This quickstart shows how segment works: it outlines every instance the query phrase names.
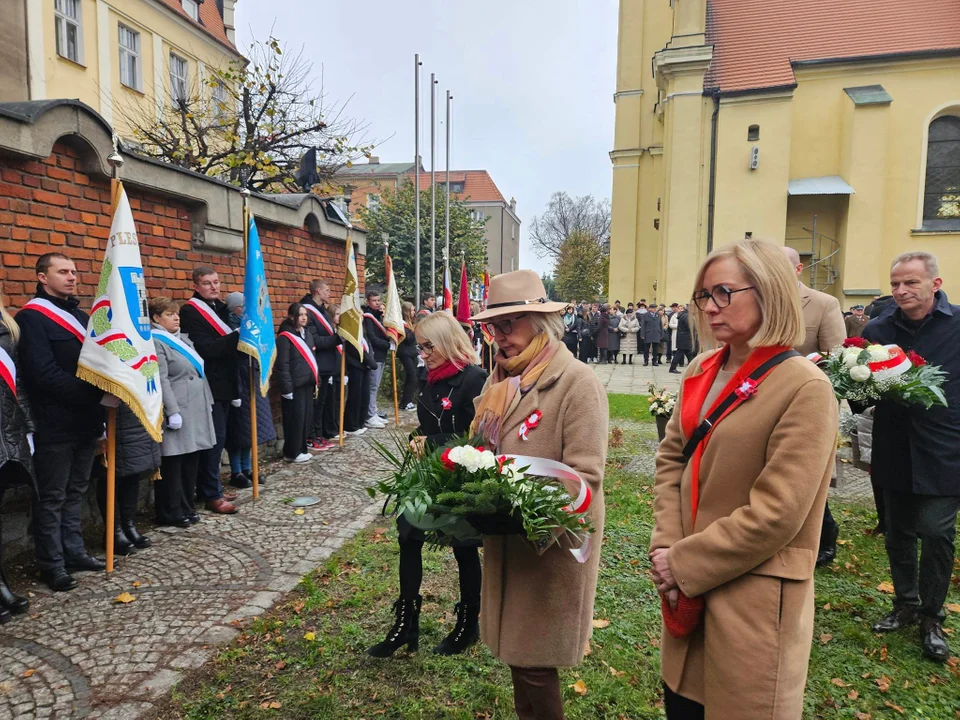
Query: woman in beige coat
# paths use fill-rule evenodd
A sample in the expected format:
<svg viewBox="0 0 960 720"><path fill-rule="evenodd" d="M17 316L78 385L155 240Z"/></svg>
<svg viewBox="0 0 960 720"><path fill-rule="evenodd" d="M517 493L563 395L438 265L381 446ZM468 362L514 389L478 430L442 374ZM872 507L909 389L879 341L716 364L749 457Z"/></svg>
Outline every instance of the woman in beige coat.
<svg viewBox="0 0 960 720"><path fill-rule="evenodd" d="M481 638L493 654L511 667L516 711L521 720L561 720L564 716L557 668L580 664L590 637L604 519L602 483L606 453L608 414L606 393L591 370L575 359L563 343L562 303L548 302L540 277L533 271L521 270L497 276L491 281L488 309L475 318L487 322L498 346L494 371L478 400L474 428L500 453L529 455L559 461L573 468L589 485L593 495L588 514L596 533L589 539L592 551L584 564L576 560L566 537L545 547L533 547L516 527L491 528L484 536L484 567L480 618ZM538 409L543 417L521 438L520 425Z"/></svg>
<svg viewBox="0 0 960 720"><path fill-rule="evenodd" d="M804 328L794 275L777 246L762 241L748 240L712 252L696 278L692 313L701 343L724 346L699 356L686 371L676 408L658 452L651 554L654 580L664 600L665 621L661 649L667 719L800 720L814 619L814 570L823 510L835 454L837 406L830 383L816 366L789 350L803 339ZM704 422L726 398L736 398L731 410L709 425ZM699 426L708 432L696 450L685 448Z"/></svg>

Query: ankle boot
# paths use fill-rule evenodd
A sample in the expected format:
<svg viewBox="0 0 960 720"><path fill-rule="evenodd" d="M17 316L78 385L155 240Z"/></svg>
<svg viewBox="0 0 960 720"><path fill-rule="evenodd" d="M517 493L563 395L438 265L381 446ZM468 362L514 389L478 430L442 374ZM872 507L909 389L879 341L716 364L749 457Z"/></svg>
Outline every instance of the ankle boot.
<svg viewBox="0 0 960 720"><path fill-rule="evenodd" d="M628 361L629 362L627 363L632 365L632 361L633 355L629 355Z"/></svg>
<svg viewBox="0 0 960 720"><path fill-rule="evenodd" d="M422 597L418 595L415 599L399 598L393 605L395 613L395 623L384 640L368 649L368 654L374 657L383 658L389 657L401 647L406 645L409 652L414 652L418 649L419 629L419 619Z"/></svg>
<svg viewBox="0 0 960 720"><path fill-rule="evenodd" d="M470 646L479 640L479 625L478 621L480 604L468 605L461 602L455 606L457 621L454 628L439 645L434 648L433 653L441 655L452 655L462 653Z"/></svg>
<svg viewBox="0 0 960 720"><path fill-rule="evenodd" d="M115 528L114 545L114 554L124 556L130 555L136 552L134 544L129 540L118 523Z"/></svg>
<svg viewBox="0 0 960 720"><path fill-rule="evenodd" d="M25 597L19 596L13 593L9 586L2 568L0 568L0 608L6 609L12 613L17 614L26 612L29 607L29 599Z"/></svg>
<svg viewBox="0 0 960 720"><path fill-rule="evenodd" d="M150 547L152 543L149 537L140 534L136 528L133 520L121 521L121 526L123 533L130 542L136 547L142 549Z"/></svg>

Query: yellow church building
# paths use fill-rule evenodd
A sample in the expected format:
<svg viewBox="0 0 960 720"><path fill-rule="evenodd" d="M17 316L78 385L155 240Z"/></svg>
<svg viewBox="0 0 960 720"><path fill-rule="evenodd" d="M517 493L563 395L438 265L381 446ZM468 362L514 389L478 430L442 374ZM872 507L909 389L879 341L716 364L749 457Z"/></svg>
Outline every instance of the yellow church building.
<svg viewBox="0 0 960 720"><path fill-rule="evenodd" d="M797 248L809 268L808 284L836 296L845 308L889 292L889 263L898 253L922 249L938 255L947 295L960 302L960 10L955 3L936 0L620 0L617 80L610 257L610 300L680 302L689 300L697 267L711 249L750 236Z"/></svg>

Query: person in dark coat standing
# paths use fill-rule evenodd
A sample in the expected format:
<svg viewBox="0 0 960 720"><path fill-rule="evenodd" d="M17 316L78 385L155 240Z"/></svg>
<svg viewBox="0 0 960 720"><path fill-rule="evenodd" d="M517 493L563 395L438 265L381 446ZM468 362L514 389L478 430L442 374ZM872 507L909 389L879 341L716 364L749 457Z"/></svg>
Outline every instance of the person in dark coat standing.
<svg viewBox="0 0 960 720"><path fill-rule="evenodd" d="M475 415L474 400L481 392L488 374L478 366L479 358L456 320L446 313L436 313L422 319L416 326L416 340L426 367L421 376L417 406L419 425L411 434L410 447L419 454L433 450L467 433ZM384 640L367 651L373 657L388 657L405 644L409 650L417 650L419 638L420 588L422 580L422 548L425 541L424 531L412 526L401 513L397 520L400 549L400 597L394 604L395 622ZM433 651L439 654L450 655L460 653L479 639L478 619L480 606L481 570L477 540L454 543L454 554L458 562L461 600L456 606L457 622L452 631Z"/></svg>
<svg viewBox="0 0 960 720"><path fill-rule="evenodd" d="M886 520L885 542L895 594L893 611L873 626L874 632L887 632L920 623L923 652L932 659L944 663L951 655L943 630L944 606L954 568L956 519L960 508L960 306L951 305L943 289L936 258L927 252L910 252L897 257L890 270L891 286L896 309L868 323L862 337L874 344L897 344L905 351L914 351L930 364L940 366L948 374L943 389L948 406L927 408L884 401L876 404L873 433L872 478L883 491ZM922 543L919 566L917 554L918 540Z"/></svg>
<svg viewBox="0 0 960 720"><path fill-rule="evenodd" d="M650 310L642 314L640 318L640 337L642 344L642 349L644 362L644 366L648 366L650 359L651 351L653 355L653 365L656 366L660 365L658 349L658 345L662 341L663 329L661 316L656 311L652 305Z"/></svg>
<svg viewBox="0 0 960 720"><path fill-rule="evenodd" d="M693 336L690 325L688 305L686 305L676 314L676 321L677 325L673 357L669 371L671 373L678 374L682 372L678 367L683 367L685 360L688 364L695 355L693 348Z"/></svg>
<svg viewBox="0 0 960 720"><path fill-rule="evenodd" d="M414 327L415 319L415 310L412 303L405 302L400 306L404 323L405 334L396 351L397 358L401 363L404 373L404 378L400 403L400 408L404 410L413 410L417 408L414 402L417 390L417 345Z"/></svg>
<svg viewBox="0 0 960 720"><path fill-rule="evenodd" d="M307 452L307 436L312 424L313 405L317 389L319 377L315 356L315 341L312 333L308 328L308 311L299 303L293 303L289 307L287 316L281 324L277 339L277 357L274 371L281 400L281 408L284 434L283 459L289 463L303 463L309 461L314 457Z"/></svg>
<svg viewBox="0 0 960 720"><path fill-rule="evenodd" d="M563 317L564 327L564 336L563 341L572 354L576 357L578 353L578 344L579 336L581 332L582 320L577 314L573 306L569 304L565 309Z"/></svg>
<svg viewBox="0 0 960 720"><path fill-rule="evenodd" d="M205 373L214 398L212 410L217 444L201 456L197 479L197 495L210 512L224 514L236 513L239 509L224 498L220 477L221 456L226 442L227 422L230 407L243 407L238 381L238 349L239 333L228 325L229 311L220 297L220 281L216 270L209 266L197 266L192 272L195 293L180 309L181 330L191 338L195 348L205 363Z"/></svg>
<svg viewBox="0 0 960 720"><path fill-rule="evenodd" d="M6 489L20 485L29 485L36 492L33 467L34 426L29 398L22 381L22 375L17 372L19 366L17 348L19 336L19 327L7 311L0 295L0 365L4 370L0 379L0 505ZM29 607L29 599L12 592L3 570L2 526L0 529L0 625L12 620L12 614L25 613Z"/></svg>
<svg viewBox="0 0 960 720"><path fill-rule="evenodd" d="M598 354L597 363L604 364L608 362L609 334L609 326L610 320L609 311L609 307L605 304L599 307L599 311L595 319L596 327L594 338Z"/></svg>
<svg viewBox="0 0 960 720"><path fill-rule="evenodd" d="M594 339L595 327L592 312L590 306L586 306L582 309L580 328L579 358L582 362L587 363L596 355L596 349Z"/></svg>
<svg viewBox="0 0 960 720"><path fill-rule="evenodd" d="M313 425L308 437L308 450L318 452L329 450L336 446L329 441L338 434L335 417L339 407L334 405L334 382L339 382L341 352L337 352L342 342L335 329L335 325L327 304L331 293L328 283L321 279L315 279L310 284L310 293L301 300L309 315L308 327L314 335L315 345L315 356L318 367L318 387L317 398L314 404Z"/></svg>
<svg viewBox="0 0 960 720"><path fill-rule="evenodd" d="M252 463L252 439L250 411L246 402L239 407L231 406L228 413L227 436L225 444L231 468L231 485L240 488L252 487L253 470ZM257 361L247 354L240 352L238 359L238 383L240 399L249 401L252 395L256 402L257 440L258 445L275 440L277 436L273 420L273 413L270 401L259 392L260 369ZM231 328L239 329L244 309L244 294L239 292L234 292L227 295L226 302L229 311L227 323ZM251 393L250 369L252 362L254 369L256 392ZM258 485L266 484L264 476L261 471L258 475Z"/></svg>
<svg viewBox="0 0 960 720"><path fill-rule="evenodd" d="M371 371L369 378L369 395L365 413L365 426L374 429L386 428L385 414L377 410L377 398L388 353L392 345L390 337L383 323L382 301L379 292L368 290L366 294L366 305L362 307L363 315L363 331L364 339L370 347L372 355L376 365Z"/></svg>
<svg viewBox="0 0 960 720"><path fill-rule="evenodd" d="M617 364L617 356L620 352L621 341L620 322L622 318L622 314L611 312L608 316L608 337L607 362Z"/></svg>
<svg viewBox="0 0 960 720"><path fill-rule="evenodd" d="M76 587L76 581L67 570L105 570L105 561L88 555L81 532L81 510L83 498L88 488L98 439L105 431L101 401L116 405L116 399L75 376L89 316L79 309L79 302L74 296L77 283L77 270L72 260L60 253L48 253L39 258L36 265L38 283L35 298L26 304L16 316L20 330L19 357L24 386L30 398L36 427L34 460L38 490L34 500L33 525L37 556L42 580L54 591L67 591Z"/></svg>

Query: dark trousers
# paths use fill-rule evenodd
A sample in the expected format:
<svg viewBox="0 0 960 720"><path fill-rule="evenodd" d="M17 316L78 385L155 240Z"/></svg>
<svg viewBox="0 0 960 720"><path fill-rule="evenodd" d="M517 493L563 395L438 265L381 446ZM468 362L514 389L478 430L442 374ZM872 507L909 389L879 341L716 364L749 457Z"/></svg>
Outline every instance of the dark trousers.
<svg viewBox="0 0 960 720"><path fill-rule="evenodd" d="M400 403L401 409L407 405L414 402L417 389L416 358L411 356L403 355L398 356L403 368L404 374L404 379Z"/></svg>
<svg viewBox="0 0 960 720"><path fill-rule="evenodd" d="M81 531L81 511L83 498L88 488L96 447L95 439L75 442L50 444L37 446L34 458L38 492L33 499L33 526L38 564L43 571L63 567L66 559L82 556L86 554Z"/></svg>
<svg viewBox="0 0 960 720"><path fill-rule="evenodd" d="M187 516L195 514L194 501L196 493L196 479L202 451L161 458L161 478L154 483L156 522L163 524L173 524Z"/></svg>
<svg viewBox="0 0 960 720"><path fill-rule="evenodd" d="M599 356L599 362L604 363L608 362L608 348L598 348Z"/></svg>
<svg viewBox="0 0 960 720"><path fill-rule="evenodd" d="M562 698L557 668L531 668L510 666L513 681L515 709L519 720L565 720Z"/></svg>
<svg viewBox="0 0 960 720"><path fill-rule="evenodd" d="M362 427L366 419L363 415L366 409L368 400L368 391L364 389L364 377L370 373L360 368L347 367L348 384L343 390L346 394L344 421L344 431L354 431Z"/></svg>
<svg viewBox="0 0 960 720"><path fill-rule="evenodd" d="M307 452L307 434L312 425L312 418L314 398L314 385L293 389L293 399L281 399L282 426L284 434L283 455L285 459L294 459L299 455Z"/></svg>
<svg viewBox="0 0 960 720"><path fill-rule="evenodd" d="M670 370L675 370L679 367L683 367L685 363L692 361L694 354L692 350L684 350L678 349L673 352L673 355Z"/></svg>
<svg viewBox="0 0 960 720"><path fill-rule="evenodd" d="M203 502L219 499L223 494L220 478L220 469L222 454L226 440L227 418L230 405L230 401L215 400L211 408L215 431L216 444L212 449L202 451L198 468L196 483L197 498Z"/></svg>
<svg viewBox="0 0 960 720"><path fill-rule="evenodd" d="M566 332L563 338L563 341L566 346L575 357L577 356L577 338L576 334L571 332Z"/></svg>
<svg viewBox="0 0 960 720"><path fill-rule="evenodd" d="M884 490L887 517L885 541L895 593L895 607L918 606L922 615L931 618L943 618L943 607L949 587L954 560L955 525L960 504L960 496L934 496ZM917 554L918 539L920 543L919 569Z"/></svg>
<svg viewBox="0 0 960 720"><path fill-rule="evenodd" d="M141 474L115 477L115 520L117 524L135 521L139 500ZM98 508L105 523L106 520L106 497L107 493L106 468L97 468L97 496Z"/></svg>
<svg viewBox="0 0 960 720"><path fill-rule="evenodd" d="M667 720L704 720L705 714L705 707L701 704L677 694L664 684L664 700L665 712Z"/></svg>
<svg viewBox="0 0 960 720"><path fill-rule="evenodd" d="M424 541L421 533L401 533L399 538L400 552L400 589L402 598L413 599L419 595L423 575L422 552ZM459 570L460 597L463 603L470 605L480 605L482 574L478 548L474 546L453 547Z"/></svg>
<svg viewBox="0 0 960 720"><path fill-rule="evenodd" d="M837 539L839 535L839 527L832 515L827 501L824 511L819 547L819 551L829 550L835 548Z"/></svg>
<svg viewBox="0 0 960 720"><path fill-rule="evenodd" d="M655 342L648 342L644 341L642 348L644 363L648 363L649 356L652 349L653 357L653 365L659 365L659 353L658 349L659 343Z"/></svg>
<svg viewBox="0 0 960 720"><path fill-rule="evenodd" d="M325 438L331 439L339 435L339 414L341 391L339 372L333 376L333 382L329 386L329 401L325 406L324 412L325 416L324 421Z"/></svg>
<svg viewBox="0 0 960 720"><path fill-rule="evenodd" d="M313 410L311 428L308 434L310 438L319 440L329 435L329 429L326 425L326 412L327 406L332 400L332 395L333 385L329 382L331 375L320 375L318 388L316 397L313 404Z"/></svg>

